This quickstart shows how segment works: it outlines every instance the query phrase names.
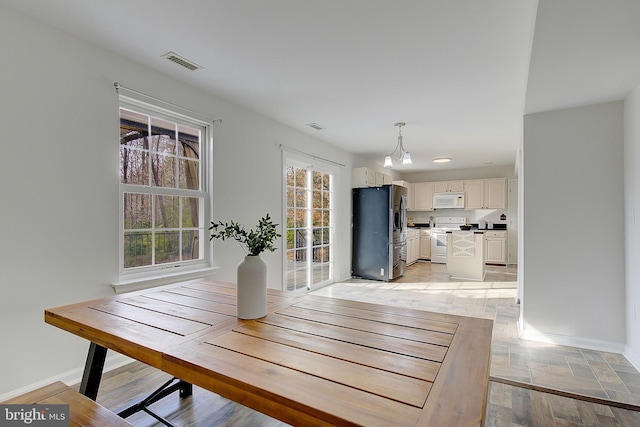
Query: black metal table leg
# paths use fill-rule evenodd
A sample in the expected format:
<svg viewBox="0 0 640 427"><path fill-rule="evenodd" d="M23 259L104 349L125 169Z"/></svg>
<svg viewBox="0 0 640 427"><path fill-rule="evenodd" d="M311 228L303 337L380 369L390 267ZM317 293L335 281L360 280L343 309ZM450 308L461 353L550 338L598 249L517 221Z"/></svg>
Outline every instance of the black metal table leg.
<svg viewBox="0 0 640 427"><path fill-rule="evenodd" d="M185 398L192 395L192 386L191 384L174 377L162 385L148 396L142 400L126 408L116 411L117 415L125 419L138 412L143 411L150 415L166 426L175 427L170 421L149 409L150 405L164 398L178 390L181 398Z"/></svg>
<svg viewBox="0 0 640 427"><path fill-rule="evenodd" d="M89 349L81 383L79 388L79 392L93 400L96 400L105 362L107 352L107 348L103 347L92 342Z"/></svg>
<svg viewBox="0 0 640 427"><path fill-rule="evenodd" d="M185 398L191 396L193 392L193 387L191 383L186 382L182 380L180 380L179 387L179 395L181 398Z"/></svg>
<svg viewBox="0 0 640 427"><path fill-rule="evenodd" d="M140 402L118 412L118 415L125 418L137 412L144 411L155 418L162 423L168 426L174 426L169 421L151 411L148 406L157 401L169 395L175 391L179 391L180 398L185 398L191 396L193 392L193 385L177 378L172 378ZM88 353L82 380L79 388L79 392L95 401L97 396L106 358L107 348L91 342Z"/></svg>

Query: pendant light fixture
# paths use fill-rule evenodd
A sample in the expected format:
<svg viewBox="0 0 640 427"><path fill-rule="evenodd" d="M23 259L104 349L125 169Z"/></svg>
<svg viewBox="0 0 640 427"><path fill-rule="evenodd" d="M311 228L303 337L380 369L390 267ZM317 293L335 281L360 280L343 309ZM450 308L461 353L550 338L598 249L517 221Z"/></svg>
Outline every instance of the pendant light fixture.
<svg viewBox="0 0 640 427"><path fill-rule="evenodd" d="M390 168L394 166L394 159L399 163L403 165L408 165L412 164L410 153L404 149L402 140L401 127L407 124L403 122L399 122L394 124L399 128L399 132L397 144L393 152L385 156L384 165L385 168Z"/></svg>

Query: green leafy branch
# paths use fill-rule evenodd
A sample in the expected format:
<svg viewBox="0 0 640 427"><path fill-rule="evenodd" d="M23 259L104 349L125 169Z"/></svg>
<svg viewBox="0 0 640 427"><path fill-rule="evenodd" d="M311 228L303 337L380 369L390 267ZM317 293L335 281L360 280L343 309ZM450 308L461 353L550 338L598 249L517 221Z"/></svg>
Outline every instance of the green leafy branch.
<svg viewBox="0 0 640 427"><path fill-rule="evenodd" d="M211 230L210 241L219 238L223 240L230 239L235 239L249 256L256 256L266 250L273 252L278 248L274 247L275 240L282 235L278 234L276 228L278 224L274 224L271 219L268 213L259 220L256 229L245 230L244 225L238 223L232 220L224 223L222 221L212 222L208 230Z"/></svg>

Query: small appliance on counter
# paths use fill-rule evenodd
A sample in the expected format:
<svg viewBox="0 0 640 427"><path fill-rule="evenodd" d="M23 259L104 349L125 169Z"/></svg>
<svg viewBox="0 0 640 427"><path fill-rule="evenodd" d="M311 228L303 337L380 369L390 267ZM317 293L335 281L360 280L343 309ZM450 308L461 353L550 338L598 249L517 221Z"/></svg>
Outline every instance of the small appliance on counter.
<svg viewBox="0 0 640 427"><path fill-rule="evenodd" d="M494 227L494 226L493 222L487 222L487 229L493 229Z"/></svg>
<svg viewBox="0 0 640 427"><path fill-rule="evenodd" d="M479 221L478 222L478 229L481 230L482 230L486 229L487 226L486 221L482 220L481 220Z"/></svg>

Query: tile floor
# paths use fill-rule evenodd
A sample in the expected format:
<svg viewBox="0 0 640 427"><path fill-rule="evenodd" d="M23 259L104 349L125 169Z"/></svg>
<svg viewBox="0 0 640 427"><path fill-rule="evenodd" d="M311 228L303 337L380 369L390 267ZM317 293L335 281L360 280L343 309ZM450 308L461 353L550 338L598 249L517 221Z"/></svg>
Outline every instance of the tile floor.
<svg viewBox="0 0 640 427"><path fill-rule="evenodd" d="M489 386L489 397L487 407L486 427L515 427L519 426L562 427L581 427L636 427L640 425L640 412L628 410L621 408L586 402L552 394L530 390L520 387L513 387L492 381Z"/></svg>
<svg viewBox="0 0 640 427"><path fill-rule="evenodd" d="M391 283L362 280L352 280L332 285L314 292L318 294L388 304L494 319L492 377L546 386L550 388L637 404L640 400L640 374L620 355L518 340L516 330L519 307L515 302L516 286L516 272L514 268L490 267L484 283L450 280L443 265L419 263L411 268L404 277ZM570 398L510 385L495 379L489 385L486 427L538 426L603 426L635 427L640 425L640 412ZM154 404L154 409L178 425L203 425L230 426L244 425L281 427L287 425L195 386L193 398L179 399L168 398ZM105 374L102 380L98 402L114 411L130 403L135 395L143 395L168 379L167 375L138 361ZM127 419L137 427L157 427L162 425L147 414L139 413Z"/></svg>
<svg viewBox="0 0 640 427"><path fill-rule="evenodd" d="M382 282L359 279L354 279L334 284L312 292L320 295L401 306L476 317L489 318L494 320L491 375L512 380L592 397L640 405L640 374L622 355L518 339L517 328L519 306L516 302L517 276L515 267L489 267L484 283L452 280L447 275L445 265L420 262L410 267L404 277L392 282Z"/></svg>

